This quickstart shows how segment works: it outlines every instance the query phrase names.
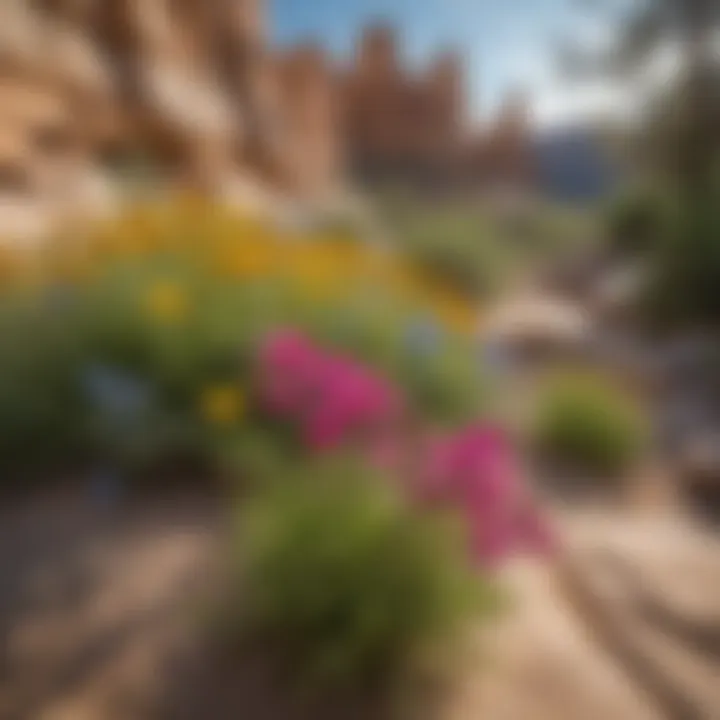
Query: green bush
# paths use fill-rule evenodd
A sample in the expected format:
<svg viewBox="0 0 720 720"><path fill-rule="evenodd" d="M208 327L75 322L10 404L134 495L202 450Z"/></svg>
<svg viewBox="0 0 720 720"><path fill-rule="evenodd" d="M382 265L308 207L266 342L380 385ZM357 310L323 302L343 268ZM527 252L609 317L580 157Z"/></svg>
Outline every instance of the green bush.
<svg viewBox="0 0 720 720"><path fill-rule="evenodd" d="M393 240L415 264L430 275L447 282L461 292L471 297L484 298L496 291L500 285L506 269L508 245L503 242L504 236L501 230L491 222L487 214L470 205L430 202L408 196L381 200L380 212Z"/></svg>
<svg viewBox="0 0 720 720"><path fill-rule="evenodd" d="M460 290L471 296L484 297L493 293L498 288L504 261L502 247L490 237L491 230L472 217L464 217L453 210L433 217L420 218L420 222L408 231L413 235L407 244L407 251L420 265L448 280Z"/></svg>
<svg viewBox="0 0 720 720"><path fill-rule="evenodd" d="M619 390L597 377L586 375L572 375L557 379L548 389L541 401L536 420L535 436L538 446L551 457L578 469L593 473L616 475L625 470L641 451L645 435L645 423L637 407Z"/></svg>
<svg viewBox="0 0 720 720"><path fill-rule="evenodd" d="M300 470L288 470L282 482L269 484L270 490L241 510L239 538L240 597L233 609L230 636L240 641L256 641L276 654L276 658L298 687L323 692L341 690L391 690L420 655L450 646L468 616L490 608L493 597L490 586L470 565L462 533L447 521L423 515L405 505L387 483L349 459L334 459Z"/></svg>
<svg viewBox="0 0 720 720"><path fill-rule="evenodd" d="M293 328L331 351L348 355L394 382L414 413L421 418L467 420L479 411L482 398L477 389L480 373L467 334L475 316L475 304L436 284L430 287L402 253L385 253L359 238L363 229L328 227L294 232L224 212L219 208L185 201L134 209L107 224L49 239L40 252L8 244L0 255L0 474L6 477L18 470L56 476L62 463L75 467L98 463L118 464L129 476L189 457L204 469L230 464L238 436L267 431L254 407L256 353L266 335L279 328ZM417 342L411 328L426 321L439 327L433 343Z"/></svg>
<svg viewBox="0 0 720 720"><path fill-rule="evenodd" d="M18 297L0 307L0 420L0 468L4 482L19 476L24 481L48 464L54 464L57 470L72 457L83 442L80 418L84 410L83 402L76 391L74 376L77 359L75 346L56 316L29 299Z"/></svg>
<svg viewBox="0 0 720 720"><path fill-rule="evenodd" d="M490 389L487 384L485 377L474 354L449 343L451 347L441 352L416 355L414 360L407 356L395 375L399 384L407 387L421 411L437 423L454 424L476 420L487 407Z"/></svg>
<svg viewBox="0 0 720 720"><path fill-rule="evenodd" d="M100 459L121 464L131 473L155 466L180 455L196 458L202 465L213 466L219 446L226 446L237 434L247 434L259 420L242 415L237 423L209 424L201 411L201 398L208 388L232 384L251 403L255 353L264 335L276 327L295 327L333 350L349 354L395 381L419 414L440 420L473 418L481 407L481 373L468 343L440 329L431 353L425 356L407 339L410 316L387 300L379 289L373 298L348 298L330 302L296 302L268 280L259 285L213 281L191 266L170 260L140 258L108 269L100 278L73 286L48 288L31 297L0 296L0 471L6 474L22 467L56 471L61 463ZM167 283L181 288L189 308L180 322L161 322L148 315L145 306L148 288ZM117 386L116 395L141 395L139 407L118 422L87 395L88 377L99 373L103 383Z"/></svg>
<svg viewBox="0 0 720 720"><path fill-rule="evenodd" d="M317 307L308 311L299 324L325 345L350 354L380 371L401 389L417 413L440 422L466 422L478 417L486 408L488 394L482 365L473 351L472 343L447 331L441 324L423 316L408 320L401 310L388 305L381 297L362 296L342 305Z"/></svg>
<svg viewBox="0 0 720 720"><path fill-rule="evenodd" d="M648 303L651 316L663 325L674 324L715 324L720 318L720 294L717 289L720 282L720 209L718 205L720 194L719 190L712 196L687 198L674 209L665 240L654 257L653 267L654 271Z"/></svg>
<svg viewBox="0 0 720 720"><path fill-rule="evenodd" d="M470 297L482 300L491 297L515 276L537 268L538 263L551 261L562 253L588 246L597 239L598 214L594 208L573 209L544 202L524 203L508 214L495 204L471 200L425 197L409 192L377 195L376 208L387 229L391 241L431 277L437 277Z"/></svg>
<svg viewBox="0 0 720 720"><path fill-rule="evenodd" d="M608 210L606 222L611 250L627 256L644 255L658 250L667 229L668 211L667 203L660 193L645 189L638 189L627 192L614 200Z"/></svg>

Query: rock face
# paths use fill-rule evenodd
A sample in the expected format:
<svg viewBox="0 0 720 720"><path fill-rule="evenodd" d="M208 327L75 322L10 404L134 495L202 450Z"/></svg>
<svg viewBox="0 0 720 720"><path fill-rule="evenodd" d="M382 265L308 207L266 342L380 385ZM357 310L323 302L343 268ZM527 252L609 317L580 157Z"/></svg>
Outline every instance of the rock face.
<svg viewBox="0 0 720 720"><path fill-rule="evenodd" d="M405 71L398 56L395 34L387 27L373 27L366 32L360 44L353 68L344 78L342 95L343 129L352 166L360 173L375 176L392 172L418 174L439 173L458 156L462 136L463 110L462 71L459 59L452 54L439 58L424 75L412 76Z"/></svg>
<svg viewBox="0 0 720 720"><path fill-rule="evenodd" d="M319 47L310 45L294 49L276 60L277 94L281 107L277 116L285 121L284 128L276 130L276 135L285 141L285 147L282 153L290 170L289 179L292 187L299 189L303 187L319 189L326 183L326 178L335 176L339 173L341 164L340 142L337 132L337 96L333 70Z"/></svg>
<svg viewBox="0 0 720 720"><path fill-rule="evenodd" d="M529 139L529 120L526 100L517 94L509 98L492 127L481 133L470 129L466 110L464 69L461 57L455 53L440 54L423 72L411 73L403 65L395 34L389 27L373 26L366 30L360 41L355 59L348 72L342 75L340 96L342 133L350 166L357 173L371 179L401 176L413 180L425 180L446 186L527 185L532 179L532 156Z"/></svg>
<svg viewBox="0 0 720 720"><path fill-rule="evenodd" d="M528 98L521 93L511 93L501 107L494 125L485 133L475 135L469 142L465 156L465 178L469 183L502 188L523 188L535 183L536 161L531 138L529 104Z"/></svg>
<svg viewBox="0 0 720 720"><path fill-rule="evenodd" d="M439 56L422 74L411 74L402 67L393 31L383 28L368 29L349 72L340 72L315 45L282 52L270 49L265 32L265 0L4 0L0 5L0 208L0 234L39 230L59 215L111 209L127 187L135 188L137 179L151 179L153 188L181 186L233 201L255 203L282 195L318 197L335 188L343 168L382 178L396 173L442 185L483 183L489 176L503 184L525 182L529 173L525 106L510 102L494 129L480 135L467 131L462 60L452 53Z"/></svg>
<svg viewBox="0 0 720 720"><path fill-rule="evenodd" d="M142 167L154 177L213 194L231 195L234 189L252 184L295 193L325 191L334 184L337 161L333 143L332 83L320 57L308 52L300 55L297 66L269 51L265 38L264 0L9 0L0 4L0 200L10 205L36 204L36 209L53 214L61 203L86 202L84 187L100 185L99 178Z"/></svg>

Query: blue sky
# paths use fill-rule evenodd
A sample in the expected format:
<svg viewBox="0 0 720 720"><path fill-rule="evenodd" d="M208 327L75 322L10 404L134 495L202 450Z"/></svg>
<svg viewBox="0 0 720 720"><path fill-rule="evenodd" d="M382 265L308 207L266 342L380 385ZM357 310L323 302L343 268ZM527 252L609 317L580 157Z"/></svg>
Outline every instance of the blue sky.
<svg viewBox="0 0 720 720"><path fill-rule="evenodd" d="M270 25L274 42L283 46L309 39L319 39L338 57L346 57L354 46L359 30L367 23L377 20L390 21L401 30L408 63L421 63L435 51L451 45L459 48L466 55L470 104L473 116L479 119L492 113L506 92L518 87L530 89L536 110L542 121L556 121L573 114L574 106L600 104L604 89L584 87L582 99L577 88L569 88L557 77L553 47L555 39L596 31L596 27L588 24L588 18L574 10L572 0L271 0Z"/></svg>

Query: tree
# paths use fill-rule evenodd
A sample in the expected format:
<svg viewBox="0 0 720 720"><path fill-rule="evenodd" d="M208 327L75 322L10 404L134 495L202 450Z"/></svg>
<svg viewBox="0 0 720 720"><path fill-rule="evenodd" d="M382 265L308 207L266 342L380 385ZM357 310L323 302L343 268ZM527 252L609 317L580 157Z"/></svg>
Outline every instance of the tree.
<svg viewBox="0 0 720 720"><path fill-rule="evenodd" d="M720 156L720 69L715 44L720 25L720 0L579 0L586 8L607 11L615 30L613 42L600 52L590 53L572 44L566 45L562 54L563 65L576 75L603 74L615 77L632 75L644 67L664 50L677 54L679 68L674 82L666 84L661 97L656 98L645 128L657 142L653 146L653 156L662 158L681 188L691 193L706 192L715 180Z"/></svg>
<svg viewBox="0 0 720 720"><path fill-rule="evenodd" d="M640 124L645 157L653 158L649 167L665 201L663 210L670 209L651 258L654 280L651 289L651 308L663 322L700 323L716 327L720 317L720 296L717 291L720 280L720 58L716 46L720 21L720 0L592 0L593 7L613 10L615 29L613 41L607 51L593 57L573 48L565 57L583 71L628 76L635 74L662 52L669 51L677 62L677 73L665 83Z"/></svg>

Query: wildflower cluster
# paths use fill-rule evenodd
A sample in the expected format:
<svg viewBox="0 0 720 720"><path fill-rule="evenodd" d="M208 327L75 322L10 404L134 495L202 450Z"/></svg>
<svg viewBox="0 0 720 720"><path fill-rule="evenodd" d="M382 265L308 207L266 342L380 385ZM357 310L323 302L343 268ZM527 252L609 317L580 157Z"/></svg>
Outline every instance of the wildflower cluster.
<svg viewBox="0 0 720 720"><path fill-rule="evenodd" d="M67 230L45 242L38 249L8 242L0 245L0 285L69 283L77 285L101 279L106 272L129 262L171 260L189 263L216 281L247 284L281 282L313 300L335 301L351 292L382 288L392 302L427 309L455 331L465 333L475 329L476 311L474 300L397 253L354 236L339 235L323 230L306 230L290 233L274 226L272 222L242 216L222 207L186 200L135 206L121 216L101 225ZM169 322L178 322L188 311L186 299L174 286L161 286L148 289L144 299L148 312Z"/></svg>
<svg viewBox="0 0 720 720"><path fill-rule="evenodd" d="M261 349L261 397L266 409L274 415L297 422L306 443L313 449L328 449L336 447L350 437L376 430L397 418L402 408L398 394L388 383L354 360L329 353L317 347L307 337L292 331L281 331L270 336Z"/></svg>
<svg viewBox="0 0 720 720"><path fill-rule="evenodd" d="M468 524L473 555L480 562L497 562L516 550L542 551L549 548L550 540L547 528L542 522L524 483L517 458L509 439L500 428L478 424L431 440L425 450L425 472L418 477L414 489L422 500L451 505L460 509Z"/></svg>
<svg viewBox="0 0 720 720"><path fill-rule="evenodd" d="M475 425L412 441L408 440L404 418L407 406L401 393L385 380L351 359L328 353L298 332L285 331L270 335L260 350L260 399L268 412L297 426L307 448L314 451L329 451L350 443L359 443L366 455L382 469L406 476L409 494L422 505L449 507L460 511L468 528L473 557L481 563L494 563L517 551L545 550L549 544L549 537L522 479L522 474L511 441L499 428L488 425Z"/></svg>

